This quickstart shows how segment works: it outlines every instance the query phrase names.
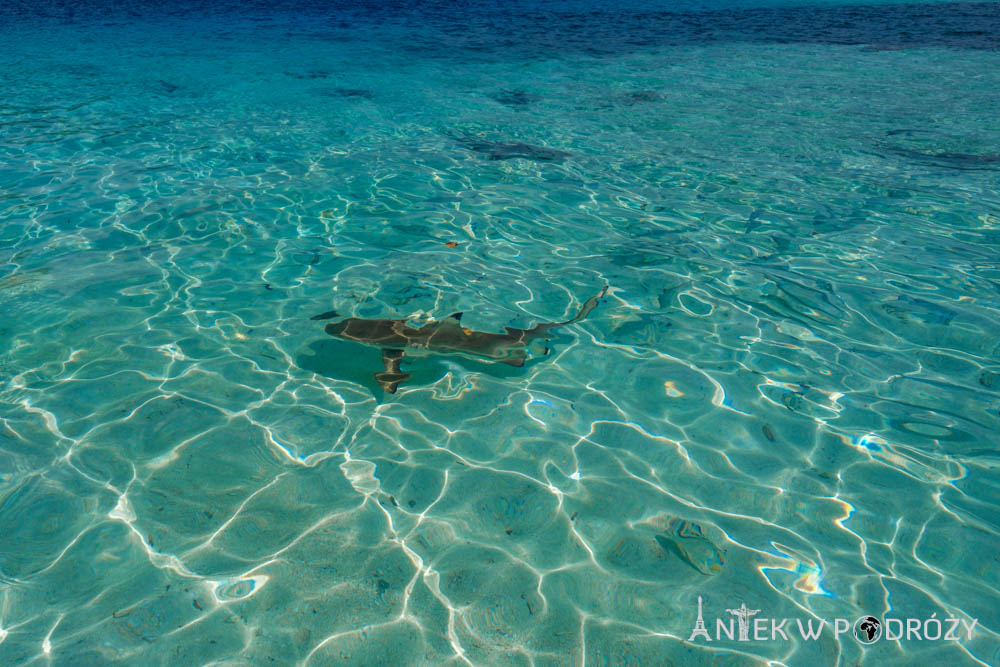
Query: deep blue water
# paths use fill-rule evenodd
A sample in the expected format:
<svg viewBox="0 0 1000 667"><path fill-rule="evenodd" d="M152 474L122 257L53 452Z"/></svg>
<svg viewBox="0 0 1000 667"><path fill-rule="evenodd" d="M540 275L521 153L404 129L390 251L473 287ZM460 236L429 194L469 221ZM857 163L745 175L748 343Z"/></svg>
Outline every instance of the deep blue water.
<svg viewBox="0 0 1000 667"><path fill-rule="evenodd" d="M394 3L5 3L0 6L0 534L0 664L278 664L674 665L998 664L1000 323L1000 3L630 2ZM324 330L346 318L391 319L433 328L451 347L404 349L397 392L386 393L380 350ZM715 636L743 603L760 618L827 621L818 639ZM976 625L957 639L911 634L892 640L892 620L933 618ZM886 631L871 645L833 623L873 615ZM565 323L526 347L518 336L541 323ZM692 636L700 598L713 642ZM509 341L501 353L478 344L507 327Z"/></svg>

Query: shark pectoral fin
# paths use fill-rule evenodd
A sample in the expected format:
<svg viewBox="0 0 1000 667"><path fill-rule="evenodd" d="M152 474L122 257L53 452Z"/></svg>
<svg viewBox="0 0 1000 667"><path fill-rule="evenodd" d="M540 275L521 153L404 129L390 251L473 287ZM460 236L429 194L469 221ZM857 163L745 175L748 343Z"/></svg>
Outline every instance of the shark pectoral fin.
<svg viewBox="0 0 1000 667"><path fill-rule="evenodd" d="M410 378L412 374L406 373L379 372L375 374L375 379L386 393L396 393L399 384Z"/></svg>
<svg viewBox="0 0 1000 667"><path fill-rule="evenodd" d="M509 357L498 361L516 367L523 367L527 355L523 349L519 349Z"/></svg>
<svg viewBox="0 0 1000 667"><path fill-rule="evenodd" d="M399 349L382 349L382 358L385 370L375 374L375 378L386 393L395 393L399 384L411 377L411 374L400 371L400 363L404 355L404 351Z"/></svg>

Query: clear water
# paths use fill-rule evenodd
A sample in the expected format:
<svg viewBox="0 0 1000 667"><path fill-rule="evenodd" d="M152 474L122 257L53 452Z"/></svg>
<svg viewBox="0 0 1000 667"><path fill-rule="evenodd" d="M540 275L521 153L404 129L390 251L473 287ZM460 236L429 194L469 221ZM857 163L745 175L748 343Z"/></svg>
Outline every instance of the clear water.
<svg viewBox="0 0 1000 667"><path fill-rule="evenodd" d="M998 4L775 5L718 3L619 3L325 6L84 4L3 3L0 14L0 664L12 664L596 664L998 664L1000 456L1000 52ZM372 374L383 369L378 350L327 336L313 314L426 319L464 310L463 325L486 332L568 319L607 283L610 293L585 321L565 327L521 369L447 354L405 360L412 377L394 396L382 393ZM972 639L881 641L869 647L827 628L817 641L689 641L700 596L710 625L743 602L769 618L976 618Z"/></svg>

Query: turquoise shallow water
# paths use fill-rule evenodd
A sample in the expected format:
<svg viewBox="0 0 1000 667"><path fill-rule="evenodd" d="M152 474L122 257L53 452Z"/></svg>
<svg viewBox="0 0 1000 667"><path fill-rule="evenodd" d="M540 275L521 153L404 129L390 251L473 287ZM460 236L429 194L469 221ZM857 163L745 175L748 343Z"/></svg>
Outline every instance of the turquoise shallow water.
<svg viewBox="0 0 1000 667"><path fill-rule="evenodd" d="M0 664L654 664L998 664L1000 349L1000 66L997 4L738 6L561 5L357 7L64 7L17 4L0 11L0 489ZM327 336L316 314L425 321L463 310L463 325L482 332L566 320L607 284L609 293L585 320L562 328L520 368L449 354L404 359L410 377L393 396L380 391L378 350ZM954 618L977 625L959 641L907 637L866 646L828 626L817 640L715 639L715 620L742 603L771 619ZM700 596L714 641L691 639Z"/></svg>

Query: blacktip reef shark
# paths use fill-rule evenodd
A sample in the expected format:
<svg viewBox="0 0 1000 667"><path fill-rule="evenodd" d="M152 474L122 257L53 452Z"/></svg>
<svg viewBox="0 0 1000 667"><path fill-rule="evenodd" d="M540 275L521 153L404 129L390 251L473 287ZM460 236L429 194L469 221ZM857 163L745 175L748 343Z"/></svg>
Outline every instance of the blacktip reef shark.
<svg viewBox="0 0 1000 667"><path fill-rule="evenodd" d="M406 352L468 355L520 367L526 362L528 347L532 342L544 337L554 329L580 321L592 311L609 289L606 285L601 292L585 302L575 317L563 322L541 323L530 329L504 327L505 333L492 333L472 330L461 326L462 312L456 312L442 320L430 322L418 327L410 326L405 319L372 319L350 318L325 325L325 333L339 338L381 348L384 370L375 374L375 379L386 393L395 393L399 385L412 376L400 370L400 362ZM321 320L337 316L333 310L310 319Z"/></svg>

